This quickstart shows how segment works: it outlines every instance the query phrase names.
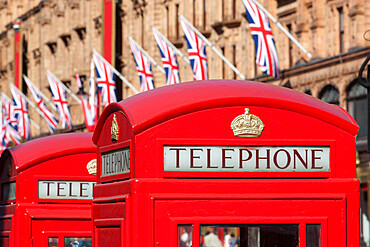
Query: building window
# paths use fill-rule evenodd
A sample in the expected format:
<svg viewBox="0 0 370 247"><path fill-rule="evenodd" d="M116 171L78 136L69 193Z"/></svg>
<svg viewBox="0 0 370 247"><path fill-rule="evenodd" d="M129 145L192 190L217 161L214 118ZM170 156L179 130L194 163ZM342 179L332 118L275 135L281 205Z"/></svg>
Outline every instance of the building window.
<svg viewBox="0 0 370 247"><path fill-rule="evenodd" d="M357 80L354 82L348 87L347 92L347 110L360 126L360 131L358 135L358 137L363 137L367 136L367 91Z"/></svg>
<svg viewBox="0 0 370 247"><path fill-rule="evenodd" d="M176 40L179 40L179 4L176 4Z"/></svg>
<svg viewBox="0 0 370 247"><path fill-rule="evenodd" d="M360 241L361 242L360 246L366 247L370 246L369 230L370 226L368 210L368 183L364 183L360 185L360 238L361 236Z"/></svg>
<svg viewBox="0 0 370 247"><path fill-rule="evenodd" d="M292 67L293 65L293 45L291 40L290 38L288 42L289 42L288 49L290 50L288 51L289 61L289 67ZM287 27L288 30L291 35L292 35L292 25L290 24L288 24Z"/></svg>
<svg viewBox="0 0 370 247"><path fill-rule="evenodd" d="M166 32L168 38L169 36L169 20L170 22L169 17L169 7L167 6L165 7L166 11Z"/></svg>
<svg viewBox="0 0 370 247"><path fill-rule="evenodd" d="M225 64L223 60L222 63L222 77L224 80L226 75L225 68ZM223 56L225 56L225 47L221 47L221 51Z"/></svg>
<svg viewBox="0 0 370 247"><path fill-rule="evenodd" d="M338 10L339 22L339 45L340 53L344 52L344 19L343 8L341 7L336 10Z"/></svg>
<svg viewBox="0 0 370 247"><path fill-rule="evenodd" d="M303 92L306 94L312 96L312 93L310 89L307 89Z"/></svg>
<svg viewBox="0 0 370 247"><path fill-rule="evenodd" d="M286 5L288 5L292 3L296 2L296 0L278 0L277 2L277 6L278 8L283 7Z"/></svg>
<svg viewBox="0 0 370 247"><path fill-rule="evenodd" d="M236 19L236 0L232 0L232 18L235 19Z"/></svg>
<svg viewBox="0 0 370 247"><path fill-rule="evenodd" d="M221 0L221 11L222 21L225 20L225 0Z"/></svg>
<svg viewBox="0 0 370 247"><path fill-rule="evenodd" d="M63 80L62 82L68 89L71 85L71 81L69 80ZM81 75L80 78L83 85L84 79L85 78L87 78Z"/></svg>
<svg viewBox="0 0 370 247"><path fill-rule="evenodd" d="M143 12L145 11L141 11L140 18L141 16L141 39L142 37L141 43L144 48L144 43L145 39L144 36L145 30L145 26L144 13Z"/></svg>
<svg viewBox="0 0 370 247"><path fill-rule="evenodd" d="M207 0L203 0L203 30L206 30L207 20Z"/></svg>
<svg viewBox="0 0 370 247"><path fill-rule="evenodd" d="M22 66L22 74L28 76L28 67L29 61L27 57L28 47L28 43L25 36L23 36L23 40L22 49L23 47L22 54L22 62L21 60ZM23 93L23 94L27 95L28 89L28 88L24 80L22 75L22 85L21 89Z"/></svg>
<svg viewBox="0 0 370 247"><path fill-rule="evenodd" d="M236 62L237 54L236 45L232 45L233 57L233 64L236 68ZM233 75L233 79L237 79L237 75L234 70Z"/></svg>
<svg viewBox="0 0 370 247"><path fill-rule="evenodd" d="M319 95L319 99L320 99L330 104L340 105L339 104L339 92L337 88L335 86L331 85L326 85L322 90Z"/></svg>
<svg viewBox="0 0 370 247"><path fill-rule="evenodd" d="M283 84L283 88L284 87L291 89L292 89L292 87L290 81L288 80L287 82Z"/></svg>

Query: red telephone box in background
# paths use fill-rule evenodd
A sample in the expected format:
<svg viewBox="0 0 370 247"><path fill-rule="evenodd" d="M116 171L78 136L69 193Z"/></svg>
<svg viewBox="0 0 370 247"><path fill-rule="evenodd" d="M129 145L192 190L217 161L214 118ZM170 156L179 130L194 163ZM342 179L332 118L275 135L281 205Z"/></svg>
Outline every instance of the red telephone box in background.
<svg viewBox="0 0 370 247"><path fill-rule="evenodd" d="M152 90L108 106L101 116L92 140L98 147L97 172L97 184L94 189L93 210L93 246L210 246L219 246L225 242L236 243L240 246L290 246L294 247L359 246L359 184L356 179L355 164L355 138L359 128L349 114L339 107L327 104L310 96L288 89L256 82L219 80L184 83Z"/></svg>
<svg viewBox="0 0 370 247"><path fill-rule="evenodd" d="M56 247L73 246L69 243L79 243L78 247L91 247L91 206L93 187L96 182L96 175L89 174L87 167L89 163L90 173L97 172L92 170L96 157L96 148L91 141L92 135L88 133L76 133L72 134L62 134L33 140L4 151L0 159L1 189L0 224L0 246L23 247L27 246Z"/></svg>

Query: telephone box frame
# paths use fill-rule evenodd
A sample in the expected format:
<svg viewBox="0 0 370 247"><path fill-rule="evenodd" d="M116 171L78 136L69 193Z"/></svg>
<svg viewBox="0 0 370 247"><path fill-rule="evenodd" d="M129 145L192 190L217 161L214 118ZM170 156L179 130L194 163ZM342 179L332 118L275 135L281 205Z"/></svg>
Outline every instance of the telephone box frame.
<svg viewBox="0 0 370 247"><path fill-rule="evenodd" d="M359 246L359 183L356 178L355 153L356 155L355 138L359 128L351 116L340 107L330 105L312 97L289 89L256 82L221 80L204 81L184 83L152 90L132 97L118 103L111 104L104 110L93 136L93 141L98 149L97 168L98 176L93 198L93 246L101 246L100 239L106 239L105 243L114 246L172 246L176 242L177 228L182 223L196 225L213 223L228 224L233 223L225 217L236 220L240 217L256 222L265 222L280 213L280 221L286 216L290 219L299 219L299 225L304 226L305 222L321 222L323 246ZM207 170L191 171L165 171L164 162L164 145L183 146L189 145L200 146L204 145L235 146L309 146L330 146L330 171L310 171L276 172L265 171L249 172L222 171L216 172ZM118 175L101 178L101 154L108 151L114 152L119 145L130 142L130 177ZM265 126L260 136L247 138L235 136L230 127L232 120L244 112L244 108L249 108L249 112L258 116ZM262 208L252 212L256 215L244 215L240 209L243 205L232 205L233 201L246 202L250 201L263 203L267 201L281 200L283 207L281 212L276 211L264 212ZM216 201L224 205L222 215L207 213L206 209ZM175 219L175 223L166 223L158 216L160 207ZM119 127L118 140L112 140L111 131L114 120ZM199 229L193 228L193 247L199 247ZM319 210L303 202L314 201L313 205L323 205L328 215L323 215ZM303 232L300 228L300 247L306 246ZM337 215L342 215L341 224L334 224ZM333 232L339 232L342 237L337 239L333 236ZM294 205L298 205L302 210L294 211ZM313 213L305 215L305 210ZM107 235L115 237L108 240ZM245 224L248 220L238 222ZM330 208L337 211L331 213ZM236 216L231 212L239 212ZM295 211L296 215L289 214Z"/></svg>

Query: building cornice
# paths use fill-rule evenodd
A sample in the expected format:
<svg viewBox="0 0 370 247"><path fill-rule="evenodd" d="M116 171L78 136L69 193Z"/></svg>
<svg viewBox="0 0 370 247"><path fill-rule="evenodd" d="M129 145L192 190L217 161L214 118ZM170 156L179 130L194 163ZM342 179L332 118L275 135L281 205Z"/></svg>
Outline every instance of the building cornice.
<svg viewBox="0 0 370 247"><path fill-rule="evenodd" d="M342 63L362 58L368 56L370 53L370 46L365 47L361 47L353 48L348 52L333 56L324 58L315 58L310 61L306 63L301 63L287 69L280 71L280 79L275 78L271 76L264 74L257 76L258 77L247 79L261 82L272 83L281 80L287 79L293 76L311 72L320 69L336 65Z"/></svg>
<svg viewBox="0 0 370 247"><path fill-rule="evenodd" d="M281 71L281 79L287 78L293 76L304 73L306 73L323 68L333 66L345 62L365 57L370 53L370 46L366 47L355 48L351 50L351 51L334 56L325 58L313 59L307 63L297 65L287 69Z"/></svg>

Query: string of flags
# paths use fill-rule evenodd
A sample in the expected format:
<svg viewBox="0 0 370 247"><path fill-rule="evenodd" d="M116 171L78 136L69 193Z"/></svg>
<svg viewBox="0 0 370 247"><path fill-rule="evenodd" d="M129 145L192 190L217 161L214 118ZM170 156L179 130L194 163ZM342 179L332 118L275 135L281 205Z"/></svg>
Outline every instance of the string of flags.
<svg viewBox="0 0 370 247"><path fill-rule="evenodd" d="M28 113L28 106L31 105L47 123L50 133L54 133L58 126L64 129L73 130L72 119L67 94L81 106L84 116L85 125L88 131L92 132L97 124L101 107L106 107L110 104L117 101L116 82L116 77L120 78L135 94L139 91L101 55L93 49L90 66L89 89L88 93L84 92L83 84L77 71L75 71L75 78L78 89L77 95L67 88L51 71L47 71L47 77L50 87L52 101L46 96L42 92L27 76L23 75L24 80L35 103L31 102L17 87L11 84L10 89L13 100L7 97L5 93L1 92L0 110L0 152L9 146L10 141L16 145L20 143L22 139L31 139L31 123L37 128L39 127L30 117ZM140 81L140 91L147 91L155 88L152 64L166 76L166 85L181 83L177 55L191 66L194 80L207 80L209 76L206 46L209 46L243 81L246 77L231 63L224 57L222 53L195 28L185 17L178 15L183 30L187 45L187 56L183 54L163 35L153 26L153 35L158 46L163 68L130 36L129 42ZM280 73L278 58L272 31L268 18L279 24L256 0L242 0L246 10L246 14L255 46L256 64L265 74L279 78ZM58 115L57 119L54 114Z"/></svg>

